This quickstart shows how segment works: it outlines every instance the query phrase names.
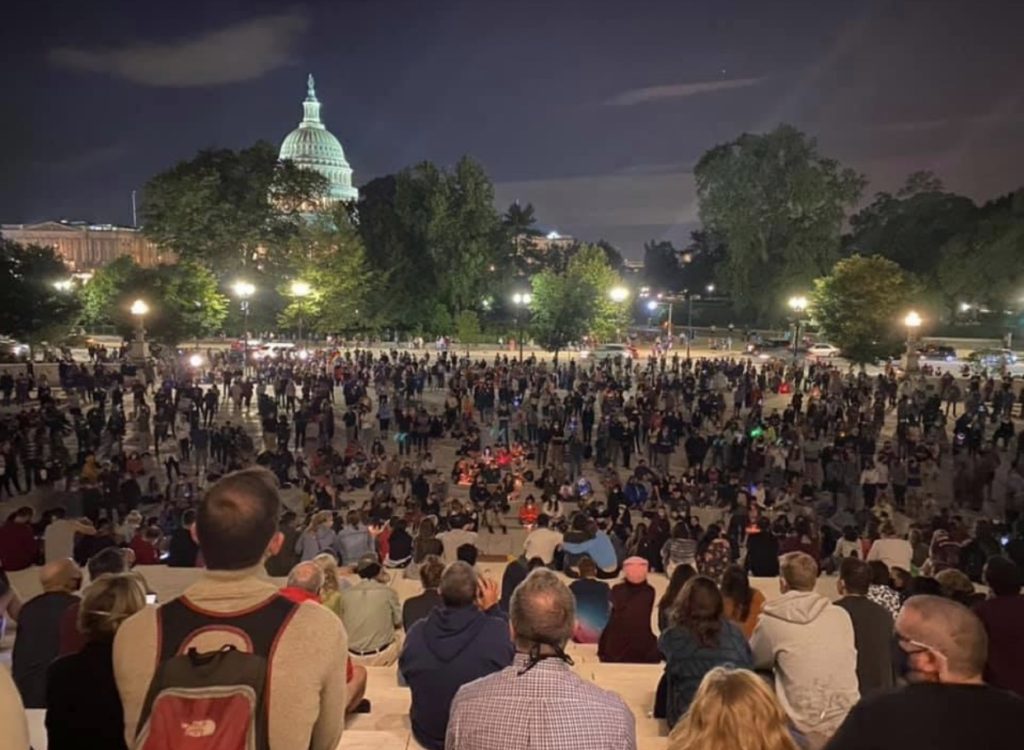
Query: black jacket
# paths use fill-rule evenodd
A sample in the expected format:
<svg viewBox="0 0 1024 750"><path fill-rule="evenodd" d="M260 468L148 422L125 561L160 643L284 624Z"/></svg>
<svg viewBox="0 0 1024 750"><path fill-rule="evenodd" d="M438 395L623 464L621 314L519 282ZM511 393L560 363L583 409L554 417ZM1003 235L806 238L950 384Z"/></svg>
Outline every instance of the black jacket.
<svg viewBox="0 0 1024 750"><path fill-rule="evenodd" d="M48 669L46 695L46 724L49 750L75 750L86 747L92 750L121 750L125 748L123 710L113 673L111 640L89 642L79 653L63 657L53 662Z"/></svg>

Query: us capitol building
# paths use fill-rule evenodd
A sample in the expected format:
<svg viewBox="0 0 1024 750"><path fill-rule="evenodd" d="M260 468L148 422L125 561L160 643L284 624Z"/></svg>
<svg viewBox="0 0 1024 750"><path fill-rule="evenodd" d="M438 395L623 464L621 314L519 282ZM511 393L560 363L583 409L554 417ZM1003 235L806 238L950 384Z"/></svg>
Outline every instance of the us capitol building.
<svg viewBox="0 0 1024 750"><path fill-rule="evenodd" d="M130 255L141 266L152 266L175 261L174 254L162 250L146 239L138 228L63 219L24 224L1 224L0 232L5 238L26 245L31 244L53 247L73 272L87 273L125 255ZM316 170L328 180L328 188L324 199L329 202L358 200L358 190L352 184L352 171L340 142L325 126L320 116L320 103L316 96L314 78L310 74L307 80L307 94L303 104L303 117L299 125L284 138L278 155L281 160L290 159L300 167Z"/></svg>

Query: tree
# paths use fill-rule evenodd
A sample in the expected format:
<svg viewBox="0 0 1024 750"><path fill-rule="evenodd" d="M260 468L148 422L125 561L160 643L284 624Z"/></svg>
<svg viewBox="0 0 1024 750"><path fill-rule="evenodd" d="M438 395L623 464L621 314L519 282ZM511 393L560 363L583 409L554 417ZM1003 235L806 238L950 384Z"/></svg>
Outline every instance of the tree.
<svg viewBox="0 0 1024 750"><path fill-rule="evenodd" d="M878 193L872 203L850 218L850 234L843 239L845 253L876 254L893 260L906 270L933 284L940 260L940 249L954 236L968 231L977 221L977 208L969 198L943 191L942 182L928 172L917 172L908 177L904 186L894 196L888 193Z"/></svg>
<svg viewBox="0 0 1024 750"><path fill-rule="evenodd" d="M975 223L949 240L942 249L940 262L936 273L938 289L947 307L954 313L961 302L977 303L1001 310L1018 302L1020 291L1024 286L1024 201L1024 188L988 203L978 209Z"/></svg>
<svg viewBox="0 0 1024 750"><path fill-rule="evenodd" d="M150 179L144 188L141 212L144 234L159 246L177 253L180 258L205 265L221 273L274 262L274 252L297 233L305 215L321 204L327 185L325 178L317 172L300 168L290 161L279 161L277 151L270 143L262 142L238 152L226 149L202 151L190 161L184 161Z"/></svg>
<svg viewBox="0 0 1024 750"><path fill-rule="evenodd" d="M279 322L286 327L295 327L301 315L306 329L321 334L334 334L363 327L372 319L366 307L367 298L375 289L374 279L367 265L362 241L345 206L339 205L319 215L301 228L287 245L285 259L292 274L310 285L310 295L302 299L292 297L280 314ZM288 280L280 292L289 298Z"/></svg>
<svg viewBox="0 0 1024 750"><path fill-rule="evenodd" d="M151 308L144 321L149 338L173 346L183 340L212 334L221 331L228 310L228 298L219 291L217 279L209 269L189 261L149 268L140 267L126 256L98 270L80 292L83 312L82 321L87 325L115 325L125 336L133 329L135 321L129 311L132 301L141 297Z"/></svg>
<svg viewBox="0 0 1024 750"><path fill-rule="evenodd" d="M541 233L535 228L536 221L535 210L531 202L523 206L516 200L509 207L501 219L503 226L507 229L510 236L514 238L520 235L537 235Z"/></svg>
<svg viewBox="0 0 1024 750"><path fill-rule="evenodd" d="M729 249L719 274L739 311L765 321L779 310L778 300L791 289L804 287L815 277L825 273L838 255L840 232L846 210L855 204L865 183L863 176L818 153L816 142L793 127L785 124L766 134L743 134L737 140L711 148L702 156L695 169L700 216L705 229L717 234Z"/></svg>
<svg viewBox="0 0 1024 750"><path fill-rule="evenodd" d="M621 283L620 277L608 264L603 250L593 245L583 245L569 263L565 273L544 270L532 278L531 330L538 343L557 357L559 351L591 334L602 339L613 338L626 324L627 303L612 302L609 291Z"/></svg>
<svg viewBox="0 0 1024 750"><path fill-rule="evenodd" d="M646 284L651 287L660 291L677 292L683 289L682 269L680 265L679 253L669 241L652 239L644 244L644 260L643 277Z"/></svg>
<svg viewBox="0 0 1024 750"><path fill-rule="evenodd" d="M916 290L904 271L894 262L880 256L853 255L838 262L830 274L815 281L811 304L811 311L822 332L854 362L862 364L890 355L899 350L902 332L899 316Z"/></svg>
<svg viewBox="0 0 1024 750"><path fill-rule="evenodd" d="M469 310L463 310L455 317L455 331L459 341L464 344L475 343L480 337L481 331L479 317L475 311Z"/></svg>
<svg viewBox="0 0 1024 750"><path fill-rule="evenodd" d="M58 288L55 284L69 280L71 272L52 248L33 245L24 246L0 237L0 317L0 333L33 345L46 341L53 342L65 335L78 314L79 304L77 297L69 291Z"/></svg>
<svg viewBox="0 0 1024 750"><path fill-rule="evenodd" d="M403 328L438 333L449 332L430 328L435 322L450 321L462 310L478 309L482 300L495 290L505 275L508 261L506 233L493 206L493 186L479 164L465 157L450 170L443 170L427 161L394 175L372 181L363 189L359 206L359 229L365 245L370 266L381 274L388 296L378 295L373 300L382 320ZM443 317L436 313L439 303L447 312Z"/></svg>

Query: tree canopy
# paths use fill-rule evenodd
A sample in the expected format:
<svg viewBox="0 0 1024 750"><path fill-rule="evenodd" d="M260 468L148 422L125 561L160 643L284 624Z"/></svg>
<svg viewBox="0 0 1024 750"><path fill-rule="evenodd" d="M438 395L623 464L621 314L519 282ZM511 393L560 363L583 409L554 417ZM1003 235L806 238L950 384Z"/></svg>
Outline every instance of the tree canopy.
<svg viewBox="0 0 1024 750"><path fill-rule="evenodd" d="M824 335L855 363L868 363L882 357L890 356L899 350L904 331L900 319L916 290L904 271L894 262L880 256L854 255L839 261L829 275L816 279L811 302L811 313Z"/></svg>
<svg viewBox="0 0 1024 750"><path fill-rule="evenodd" d="M790 290L810 284L811 280L825 272L838 255L840 232L846 210L855 204L865 183L863 176L820 154L815 141L794 128L785 124L766 134L745 134L731 142L717 146L703 154L695 169L700 216L705 228L719 237L729 249L719 273L738 310L761 320L770 319L779 309L778 300Z"/></svg>
<svg viewBox="0 0 1024 750"><path fill-rule="evenodd" d="M65 335L78 314L79 304L77 297L68 290L58 288L57 283L69 281L70 271L59 256L51 248L32 245L23 246L0 236L0 333L31 344L37 344L44 341L53 342Z"/></svg>
<svg viewBox="0 0 1024 750"><path fill-rule="evenodd" d="M976 221L977 209L969 198L944 191L941 181L930 173L918 172L909 176L905 184L896 194L878 193L872 203L850 218L850 234L844 237L844 248L848 253L877 254L894 261L907 271L929 280L936 274L941 258L941 249L953 237L970 229Z"/></svg>
<svg viewBox="0 0 1024 750"><path fill-rule="evenodd" d="M359 226L370 267L381 274L388 295L376 295L375 306L381 321L409 330L424 330L434 333L444 332L432 327L439 322L450 323L460 311L478 309L483 299L495 289L507 268L508 259L506 234L494 206L493 186L480 165L472 160L464 157L449 171L426 162L371 182L363 188L359 205Z"/></svg>
<svg viewBox="0 0 1024 750"><path fill-rule="evenodd" d="M274 252L295 235L302 223L302 214L311 211L321 200L327 186L326 180L317 172L300 168L290 161L279 161L277 151L271 144L262 141L249 148L238 151L224 149L200 151L193 159L181 162L150 179L144 188L141 215L144 234L159 246L176 253L184 260L203 264L219 273L234 272L254 266L257 260L272 261Z"/></svg>
<svg viewBox="0 0 1024 750"><path fill-rule="evenodd" d="M609 265L602 250L592 244L583 247L570 261L564 274L546 269L532 278L531 329L534 337L542 347L557 354L571 343L578 342L589 334L604 340L611 340L628 324L627 303L613 302L610 297L610 291L622 282L619 276Z"/></svg>
<svg viewBox="0 0 1024 750"><path fill-rule="evenodd" d="M145 268L139 266L129 257L123 257L98 270L90 281L80 290L83 323L87 325L114 325L124 334L129 333L135 324L129 309L133 300L141 298L149 305L150 310L144 321L149 337L162 343L173 345L184 339L209 335L220 331L228 311L228 298L219 291L217 279L209 269L190 261L180 261L176 264Z"/></svg>

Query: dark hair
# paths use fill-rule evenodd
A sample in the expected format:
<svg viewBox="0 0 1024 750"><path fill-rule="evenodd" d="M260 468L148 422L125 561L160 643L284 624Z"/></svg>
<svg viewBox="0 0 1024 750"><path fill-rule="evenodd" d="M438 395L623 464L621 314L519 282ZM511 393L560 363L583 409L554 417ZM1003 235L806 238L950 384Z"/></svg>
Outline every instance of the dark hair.
<svg viewBox="0 0 1024 750"><path fill-rule="evenodd" d="M931 577L921 576L915 576L910 582L905 593L907 598L918 595L926 595L943 596L943 592L942 587L937 580Z"/></svg>
<svg viewBox="0 0 1024 750"><path fill-rule="evenodd" d="M1022 585L1021 580L1021 570L1013 561L999 556L992 556L987 559L984 571L984 578L985 582L997 596L1010 596L1019 594Z"/></svg>
<svg viewBox="0 0 1024 750"><path fill-rule="evenodd" d="M262 468L247 468L227 475L219 480L207 491L200 504L196 518L196 531L203 559L210 570L237 570L257 565L261 561L269 543L277 531L277 521L280 511L280 499L273 474Z"/></svg>
<svg viewBox="0 0 1024 750"><path fill-rule="evenodd" d="M435 555L427 555L419 566L419 575L422 586L426 590L437 589L440 583L441 578L445 568L443 563L439 557Z"/></svg>
<svg viewBox="0 0 1024 750"><path fill-rule="evenodd" d="M683 564L677 566L673 572L668 585L658 604L659 611L667 612L673 604L684 586L690 579L697 575L697 572L693 566L689 564Z"/></svg>
<svg viewBox="0 0 1024 750"><path fill-rule="evenodd" d="M195 509L189 508L182 513L181 520L181 526L187 528L193 525L196 521L197 517L197 513Z"/></svg>
<svg viewBox="0 0 1024 750"><path fill-rule="evenodd" d="M587 578L596 576L597 572L597 566L593 559L587 555L583 555L578 561L577 566L581 577Z"/></svg>
<svg viewBox="0 0 1024 750"><path fill-rule="evenodd" d="M856 526L848 525L843 527L842 534L843 539L847 541L857 541L859 537L858 532Z"/></svg>
<svg viewBox="0 0 1024 750"><path fill-rule="evenodd" d="M732 564L724 571L721 581L721 595L736 604L736 619L741 622L748 618L753 601L754 591L750 584L746 571L738 565Z"/></svg>
<svg viewBox="0 0 1024 750"><path fill-rule="evenodd" d="M536 523L537 527L542 528L547 528L550 524L550 518L546 513L542 513L537 516ZM532 494L528 497L532 498Z"/></svg>
<svg viewBox="0 0 1024 750"><path fill-rule="evenodd" d="M121 547L107 547L93 555L87 562L86 566L91 580L95 580L100 576L106 574L121 574L128 570L127 559Z"/></svg>
<svg viewBox="0 0 1024 750"><path fill-rule="evenodd" d="M888 567L882 560L875 560L867 563L870 568L871 574L871 585L891 585L891 575Z"/></svg>
<svg viewBox="0 0 1024 750"><path fill-rule="evenodd" d="M675 524L672 530L672 538L685 540L690 538L689 530L685 524L681 522Z"/></svg>
<svg viewBox="0 0 1024 750"><path fill-rule="evenodd" d="M850 557L841 560L839 568L839 577L848 593L856 595L866 595L873 581L873 570L870 564L856 558ZM888 569L885 574L888 578Z"/></svg>
<svg viewBox="0 0 1024 750"><path fill-rule="evenodd" d="M689 630L701 646L711 648L716 647L723 623L724 603L720 590L713 580L704 576L697 576L688 581L677 598L670 613L672 625Z"/></svg>
<svg viewBox="0 0 1024 750"><path fill-rule="evenodd" d="M479 552L476 546L470 543L466 543L459 546L456 551L457 560L465 562L472 566L476 564Z"/></svg>

